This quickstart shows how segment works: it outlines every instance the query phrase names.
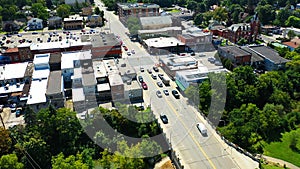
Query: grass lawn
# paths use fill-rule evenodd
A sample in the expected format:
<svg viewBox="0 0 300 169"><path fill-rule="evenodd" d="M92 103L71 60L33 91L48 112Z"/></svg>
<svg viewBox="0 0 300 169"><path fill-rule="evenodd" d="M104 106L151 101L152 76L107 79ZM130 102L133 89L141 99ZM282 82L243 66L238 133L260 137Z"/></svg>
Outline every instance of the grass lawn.
<svg viewBox="0 0 300 169"><path fill-rule="evenodd" d="M283 169L285 168L281 167L269 164L262 164L262 168L265 169Z"/></svg>
<svg viewBox="0 0 300 169"><path fill-rule="evenodd" d="M264 153L265 155L280 159L284 160L293 164L299 167L300 167L300 128L296 130L296 132L299 137L298 138L297 145L298 151L294 151L290 148L291 136L292 136L291 132L287 132L282 135L281 142L273 142L269 144L265 143L264 144Z"/></svg>
<svg viewBox="0 0 300 169"><path fill-rule="evenodd" d="M166 9L165 11L170 13L174 13L181 12L180 10L172 8L173 9Z"/></svg>

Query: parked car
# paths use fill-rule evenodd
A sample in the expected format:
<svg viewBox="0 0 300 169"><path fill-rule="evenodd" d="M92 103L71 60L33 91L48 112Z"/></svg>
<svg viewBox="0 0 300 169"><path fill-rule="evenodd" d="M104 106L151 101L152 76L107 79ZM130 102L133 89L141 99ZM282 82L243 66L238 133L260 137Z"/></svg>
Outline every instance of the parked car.
<svg viewBox="0 0 300 169"><path fill-rule="evenodd" d="M144 72L144 69L141 65L140 70L142 72Z"/></svg>
<svg viewBox="0 0 300 169"><path fill-rule="evenodd" d="M157 78L156 74L152 73L151 77L156 80Z"/></svg>
<svg viewBox="0 0 300 169"><path fill-rule="evenodd" d="M135 50L133 48L131 51L132 54L135 54Z"/></svg>
<svg viewBox="0 0 300 169"><path fill-rule="evenodd" d="M166 124L168 123L168 119L166 115L165 114L161 114L160 117L163 123Z"/></svg>
<svg viewBox="0 0 300 169"><path fill-rule="evenodd" d="M20 117L18 116L22 115L23 111L22 112L22 108L17 108L16 113L16 117Z"/></svg>
<svg viewBox="0 0 300 169"><path fill-rule="evenodd" d="M163 87L163 86L162 82L158 81L160 82L157 82L157 84L159 87Z"/></svg>
<svg viewBox="0 0 300 169"><path fill-rule="evenodd" d="M34 35L38 34L38 32L32 32L33 36Z"/></svg>
<svg viewBox="0 0 300 169"><path fill-rule="evenodd" d="M147 84L144 82L142 84L142 88L145 90L149 89L148 88Z"/></svg>
<svg viewBox="0 0 300 169"><path fill-rule="evenodd" d="M15 103L14 103L10 105L11 112L15 112L17 108L17 104Z"/></svg>
<svg viewBox="0 0 300 169"><path fill-rule="evenodd" d="M164 90L163 91L166 96L170 95L169 94L169 93L167 89L166 89Z"/></svg>
<svg viewBox="0 0 300 169"><path fill-rule="evenodd" d="M138 76L138 79L140 83L141 83L145 82L143 81L143 77L142 76Z"/></svg>
<svg viewBox="0 0 300 169"><path fill-rule="evenodd" d="M162 77L165 75L161 74L158 74L158 76L162 81Z"/></svg>
<svg viewBox="0 0 300 169"><path fill-rule="evenodd" d="M172 92L173 96L177 99L181 98L180 97L179 93L175 90L172 90Z"/></svg>
<svg viewBox="0 0 300 169"><path fill-rule="evenodd" d="M160 98L162 97L162 95L161 91L157 90L159 91L156 91L156 95Z"/></svg>
<svg viewBox="0 0 300 169"><path fill-rule="evenodd" d="M207 135L207 129L203 123L197 123L196 125L198 129L201 133L203 135Z"/></svg>
<svg viewBox="0 0 300 169"><path fill-rule="evenodd" d="M153 66L153 70L156 72L159 72L159 69L155 66Z"/></svg>
<svg viewBox="0 0 300 169"><path fill-rule="evenodd" d="M130 56L131 56L131 52L127 52L127 55Z"/></svg>
<svg viewBox="0 0 300 169"><path fill-rule="evenodd" d="M147 69L147 71L149 74L153 74L152 73L151 69Z"/></svg>

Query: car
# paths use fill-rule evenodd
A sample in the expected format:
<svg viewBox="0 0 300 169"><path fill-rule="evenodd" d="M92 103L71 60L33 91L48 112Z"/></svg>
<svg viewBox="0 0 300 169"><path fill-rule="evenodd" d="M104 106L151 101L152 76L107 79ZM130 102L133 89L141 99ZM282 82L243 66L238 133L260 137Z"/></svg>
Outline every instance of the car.
<svg viewBox="0 0 300 169"><path fill-rule="evenodd" d="M159 91L156 91L156 95L160 98L162 97L162 95L161 91L157 90Z"/></svg>
<svg viewBox="0 0 300 169"><path fill-rule="evenodd" d="M16 36L21 37L22 37L22 34L19 34Z"/></svg>
<svg viewBox="0 0 300 169"><path fill-rule="evenodd" d="M215 62L215 58L211 57L209 57L208 60L210 63L214 63Z"/></svg>
<svg viewBox="0 0 300 169"><path fill-rule="evenodd" d="M125 46L122 47L125 49L123 50L128 51L128 48Z"/></svg>
<svg viewBox="0 0 300 169"><path fill-rule="evenodd" d="M135 50L133 48L131 51L132 54L135 54Z"/></svg>
<svg viewBox="0 0 300 169"><path fill-rule="evenodd" d="M38 34L38 32L32 32L33 36L34 35Z"/></svg>
<svg viewBox="0 0 300 169"><path fill-rule="evenodd" d="M7 44L11 42L10 41L9 39L7 40L6 41Z"/></svg>
<svg viewBox="0 0 300 169"><path fill-rule="evenodd" d="M31 40L27 40L28 43L31 43L33 41Z"/></svg>
<svg viewBox="0 0 300 169"><path fill-rule="evenodd" d="M157 79L157 75L153 73L152 73L151 77L156 80Z"/></svg>
<svg viewBox="0 0 300 169"><path fill-rule="evenodd" d="M17 108L17 107L16 103L14 103L10 105L11 112L15 112Z"/></svg>
<svg viewBox="0 0 300 169"><path fill-rule="evenodd" d="M6 37L4 36L3 35L2 40L6 40Z"/></svg>
<svg viewBox="0 0 300 169"><path fill-rule="evenodd" d="M131 56L131 52L127 52L127 55L130 56Z"/></svg>
<svg viewBox="0 0 300 169"><path fill-rule="evenodd" d="M157 84L159 87L163 87L163 86L162 82L157 82Z"/></svg>
<svg viewBox="0 0 300 169"><path fill-rule="evenodd" d="M180 97L179 93L175 90L172 90L172 92L173 96L177 99L181 98Z"/></svg>
<svg viewBox="0 0 300 169"><path fill-rule="evenodd" d="M164 75L162 74L158 74L158 76L162 81L162 79Z"/></svg>
<svg viewBox="0 0 300 169"><path fill-rule="evenodd" d="M165 114L161 114L160 117L163 123L166 124L168 123L168 119L166 115Z"/></svg>
<svg viewBox="0 0 300 169"><path fill-rule="evenodd" d="M149 74L153 74L152 73L151 69L147 69L147 71Z"/></svg>
<svg viewBox="0 0 300 169"><path fill-rule="evenodd" d="M141 65L140 70L142 72L144 72L144 69Z"/></svg>
<svg viewBox="0 0 300 169"><path fill-rule="evenodd" d="M138 79L140 83L141 83L145 82L143 81L143 77L142 76L138 76Z"/></svg>
<svg viewBox="0 0 300 169"><path fill-rule="evenodd" d="M86 32L83 28L81 31L82 32Z"/></svg>
<svg viewBox="0 0 300 169"><path fill-rule="evenodd" d="M153 70L156 72L159 72L159 69L155 66L153 66Z"/></svg>
<svg viewBox="0 0 300 169"><path fill-rule="evenodd" d="M169 93L167 89L166 89L164 90L163 91L166 96L170 95L169 94Z"/></svg>
<svg viewBox="0 0 300 169"><path fill-rule="evenodd" d="M17 108L16 113L16 117L19 117L22 113L22 108Z"/></svg>
<svg viewBox="0 0 300 169"><path fill-rule="evenodd" d="M191 53L191 56L195 56L195 52L193 50Z"/></svg>
<svg viewBox="0 0 300 169"><path fill-rule="evenodd" d="M147 84L144 82L142 82L142 88L145 90L149 89L148 88Z"/></svg>

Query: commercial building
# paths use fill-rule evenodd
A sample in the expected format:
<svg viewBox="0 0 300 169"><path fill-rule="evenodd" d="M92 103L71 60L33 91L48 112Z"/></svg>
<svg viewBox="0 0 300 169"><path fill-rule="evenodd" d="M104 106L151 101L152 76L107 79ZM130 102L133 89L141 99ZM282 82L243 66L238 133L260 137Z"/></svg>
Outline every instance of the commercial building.
<svg viewBox="0 0 300 169"><path fill-rule="evenodd" d="M71 30L82 29L84 28L83 19L84 21L83 17L82 17L78 15L71 15L73 16L69 16L69 18L64 18L63 22L63 26L64 30Z"/></svg>
<svg viewBox="0 0 300 169"><path fill-rule="evenodd" d="M64 89L63 77L62 76L61 70L57 70L55 71L51 71L49 75L49 78L46 91L46 97L48 102L56 108L60 108L64 107L65 100Z"/></svg>
<svg viewBox="0 0 300 169"><path fill-rule="evenodd" d="M55 29L62 28L62 18L57 16L52 16L54 17L50 17L48 20L48 28L51 29Z"/></svg>
<svg viewBox="0 0 300 169"><path fill-rule="evenodd" d="M92 47L91 49L92 55L92 59L96 59L101 60L107 58L120 58L122 55L121 44L114 34L102 34L98 35L83 35L81 38L82 42L91 43Z"/></svg>
<svg viewBox="0 0 300 169"><path fill-rule="evenodd" d="M236 46L221 46L217 48L219 49L218 50L219 56L227 59L231 60L235 67L239 65L250 65L251 61L251 53L248 52Z"/></svg>
<svg viewBox="0 0 300 169"><path fill-rule="evenodd" d="M155 4L137 3L118 3L117 6L118 10L119 20L125 25L126 25L127 19L130 17L145 17L154 16L158 16L160 15L159 10L159 5Z"/></svg>
<svg viewBox="0 0 300 169"><path fill-rule="evenodd" d="M172 53L180 53L185 51L185 44L178 40L177 38L173 37L162 37L158 38L154 38L143 40L143 44L150 54L159 55L164 55Z"/></svg>

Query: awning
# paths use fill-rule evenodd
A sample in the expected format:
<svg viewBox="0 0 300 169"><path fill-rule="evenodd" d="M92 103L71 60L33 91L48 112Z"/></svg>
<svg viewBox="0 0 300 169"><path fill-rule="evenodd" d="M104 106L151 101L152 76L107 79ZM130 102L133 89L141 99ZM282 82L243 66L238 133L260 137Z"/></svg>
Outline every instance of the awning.
<svg viewBox="0 0 300 169"><path fill-rule="evenodd" d="M175 82L180 89L180 90L185 91L186 88L183 86L179 80L175 80Z"/></svg>

